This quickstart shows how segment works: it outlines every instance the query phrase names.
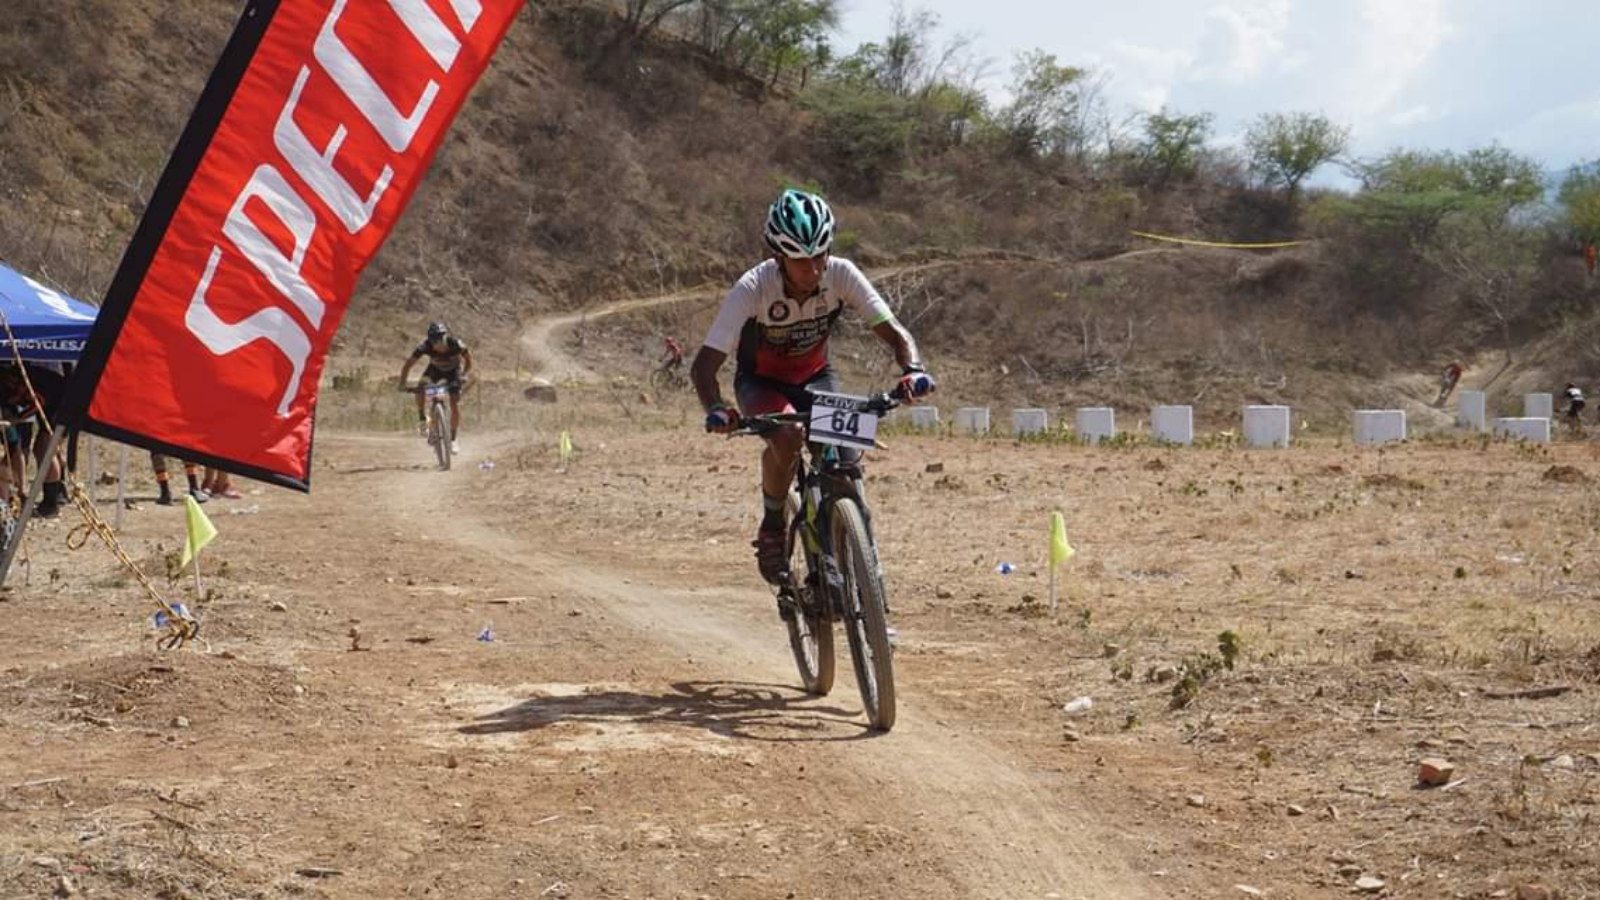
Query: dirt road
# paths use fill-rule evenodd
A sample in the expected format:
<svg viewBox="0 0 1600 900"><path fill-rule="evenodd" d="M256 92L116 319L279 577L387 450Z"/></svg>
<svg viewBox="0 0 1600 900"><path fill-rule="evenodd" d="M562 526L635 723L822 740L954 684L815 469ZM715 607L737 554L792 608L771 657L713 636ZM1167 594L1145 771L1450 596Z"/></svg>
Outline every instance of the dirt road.
<svg viewBox="0 0 1600 900"><path fill-rule="evenodd" d="M311 500L273 493L245 500L246 517L211 507L233 552L206 617L213 655L137 653L137 625L108 623L90 590L60 588L54 638L15 650L4 693L19 703L3 720L9 733L30 735L0 752L3 783L52 782L7 794L1 875L10 883L49 888L60 873L115 896L142 896L153 885L185 886L193 897L309 889L324 896L407 896L423 884L455 896L840 896L931 897L1158 897L1108 844L1099 815L1058 795L1052 780L914 692L893 735L870 736L847 678L830 698L811 699L796 690L770 598L744 574L714 588L694 567L639 567L604 544L552 549L550 516L518 522L478 493L491 474L470 464L448 474L427 470L415 438L337 435L321 444L326 466ZM150 506L134 515L148 524L176 522ZM135 835L149 855L142 868L130 862ZM292 874L321 868L342 872L321 879Z"/></svg>

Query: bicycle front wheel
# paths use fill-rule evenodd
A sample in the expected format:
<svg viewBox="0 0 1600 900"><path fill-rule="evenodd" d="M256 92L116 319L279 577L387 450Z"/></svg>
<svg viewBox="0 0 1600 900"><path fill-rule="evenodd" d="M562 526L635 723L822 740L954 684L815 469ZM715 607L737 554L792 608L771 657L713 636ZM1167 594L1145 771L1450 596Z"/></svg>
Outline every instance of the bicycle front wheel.
<svg viewBox="0 0 1600 900"><path fill-rule="evenodd" d="M885 592L878 565L876 550L869 537L860 508L854 499L844 498L834 502L831 513L832 550L841 575L841 607L859 689L871 728L886 732L893 727L896 716L896 701L892 662L893 651L888 635Z"/></svg>
<svg viewBox="0 0 1600 900"><path fill-rule="evenodd" d="M451 469L451 444L449 422L449 412L447 404L435 400L431 408L430 442L433 444L440 470L447 470Z"/></svg>
<svg viewBox="0 0 1600 900"><path fill-rule="evenodd" d="M786 519L789 523L788 544L791 577L789 598L779 601L793 605L783 611L790 647L804 688L808 694L822 696L830 692L834 683L836 666L831 618L818 558L806 544L805 531L798 495L792 490L785 505Z"/></svg>

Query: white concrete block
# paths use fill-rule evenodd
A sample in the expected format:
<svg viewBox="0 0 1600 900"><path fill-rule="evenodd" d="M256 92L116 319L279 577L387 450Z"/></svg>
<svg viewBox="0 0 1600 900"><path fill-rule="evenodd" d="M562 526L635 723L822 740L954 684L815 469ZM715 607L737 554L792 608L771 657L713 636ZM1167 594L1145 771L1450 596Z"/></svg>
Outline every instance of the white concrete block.
<svg viewBox="0 0 1600 900"><path fill-rule="evenodd" d="M1014 435L1021 436L1043 434L1048 430L1048 412L1043 409L1017 409L1012 411L1012 425Z"/></svg>
<svg viewBox="0 0 1600 900"><path fill-rule="evenodd" d="M1088 443L1096 443L1117 437L1114 408L1106 407L1094 407L1076 409L1076 426L1078 434Z"/></svg>
<svg viewBox="0 0 1600 900"><path fill-rule="evenodd" d="M955 426L958 432L970 434L987 434L990 430L990 408L961 408L956 411L955 418Z"/></svg>
<svg viewBox="0 0 1600 900"><path fill-rule="evenodd" d="M1252 447L1275 447L1286 448L1289 444L1291 432L1291 409L1286 406L1248 406L1244 408L1243 426L1245 445Z"/></svg>
<svg viewBox="0 0 1600 900"><path fill-rule="evenodd" d="M1499 418L1494 421L1494 434L1532 443L1548 444L1551 440L1551 419L1544 417L1523 417L1519 418Z"/></svg>
<svg viewBox="0 0 1600 900"><path fill-rule="evenodd" d="M909 409L910 424L913 429L920 430L936 430L940 424L939 408L930 406L916 406Z"/></svg>
<svg viewBox="0 0 1600 900"><path fill-rule="evenodd" d="M1353 412L1354 443L1358 445L1377 445L1405 441L1407 437L1406 413L1402 410L1357 410Z"/></svg>
<svg viewBox="0 0 1600 900"><path fill-rule="evenodd" d="M1549 419L1553 418L1554 398L1551 393L1531 393L1524 396L1523 418L1542 418Z"/></svg>
<svg viewBox="0 0 1600 900"><path fill-rule="evenodd" d="M1463 391L1460 395L1457 420L1457 426L1466 429L1479 432L1488 431L1487 406L1486 393L1481 391Z"/></svg>
<svg viewBox="0 0 1600 900"><path fill-rule="evenodd" d="M1157 441L1187 446L1193 444L1193 406L1158 406L1153 408L1151 416L1152 438Z"/></svg>

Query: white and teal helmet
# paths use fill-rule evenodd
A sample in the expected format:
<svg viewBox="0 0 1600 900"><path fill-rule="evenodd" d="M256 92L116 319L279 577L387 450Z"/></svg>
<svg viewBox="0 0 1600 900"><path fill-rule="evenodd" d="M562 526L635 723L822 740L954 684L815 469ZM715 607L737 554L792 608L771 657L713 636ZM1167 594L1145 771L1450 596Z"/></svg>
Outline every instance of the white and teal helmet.
<svg viewBox="0 0 1600 900"><path fill-rule="evenodd" d="M808 259L827 252L831 245L835 230L834 218L827 203L818 195L794 189L784 191L770 209L765 230L765 239L772 251L779 255L797 259Z"/></svg>

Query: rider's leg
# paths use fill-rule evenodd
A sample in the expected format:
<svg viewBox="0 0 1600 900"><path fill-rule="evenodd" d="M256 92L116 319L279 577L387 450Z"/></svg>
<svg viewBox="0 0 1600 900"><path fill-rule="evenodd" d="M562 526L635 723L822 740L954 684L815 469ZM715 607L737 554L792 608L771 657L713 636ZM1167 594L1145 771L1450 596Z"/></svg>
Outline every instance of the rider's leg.
<svg viewBox="0 0 1600 900"><path fill-rule="evenodd" d="M458 437L460 421L459 398L459 388L454 388L450 394L451 432L451 440L455 441Z"/></svg>
<svg viewBox="0 0 1600 900"><path fill-rule="evenodd" d="M762 490L765 500L776 500L779 513L778 527L782 528L781 513L783 503L795 478L798 462L805 435L798 425L785 427L767 437L762 459Z"/></svg>
<svg viewBox="0 0 1600 900"><path fill-rule="evenodd" d="M759 569L764 579L771 583L778 582L787 564L783 507L794 478L803 441L803 432L797 425L785 427L766 437L762 458L762 518L754 543ZM741 414L756 415L794 411L794 406L789 393L793 387L757 378L735 376L735 393Z"/></svg>
<svg viewBox="0 0 1600 900"><path fill-rule="evenodd" d="M415 392L416 407L419 425L419 430L423 436L427 435L425 403L426 399L423 391L419 390Z"/></svg>

